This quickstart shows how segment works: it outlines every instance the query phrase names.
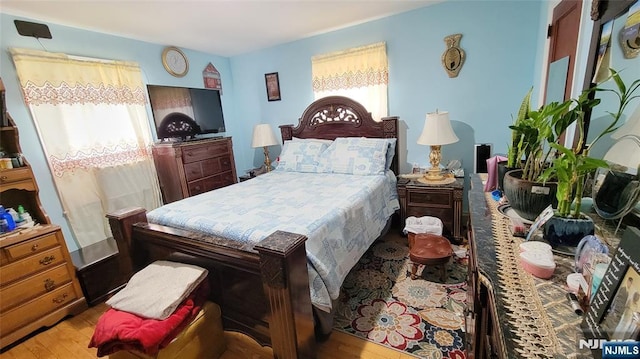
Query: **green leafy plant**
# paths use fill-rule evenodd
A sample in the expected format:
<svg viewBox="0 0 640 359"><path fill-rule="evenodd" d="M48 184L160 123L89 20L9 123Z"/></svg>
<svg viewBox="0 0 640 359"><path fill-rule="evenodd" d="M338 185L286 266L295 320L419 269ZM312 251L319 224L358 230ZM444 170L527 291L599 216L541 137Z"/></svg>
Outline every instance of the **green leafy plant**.
<svg viewBox="0 0 640 359"><path fill-rule="evenodd" d="M617 71L611 69L611 77L616 87L612 89L596 86L584 91L578 98L567 101L574 106L564 112L556 124L560 130L568 122L567 126L575 122L575 129L578 140L576 146L570 148L555 142L549 142L549 146L557 152L549 167L545 169L540 178L544 181L555 178L558 184L556 195L558 205L555 215L561 217L570 218L580 218L580 210L581 200L583 196L585 180L588 174L600 167L608 168L607 162L601 159L589 157L589 149L604 136L615 131L621 126L620 120L624 111L630 102L639 97L636 92L640 86L640 79L636 79L628 88L625 84ZM585 117L588 112L599 104L601 100L589 98L593 91L613 93L617 97L618 105L616 112L607 112L610 116L611 120L601 133L597 134L591 142L585 145ZM573 210L570 208L573 202Z"/></svg>
<svg viewBox="0 0 640 359"><path fill-rule="evenodd" d="M521 168L523 172L521 178L528 181L538 181L544 170L548 165L550 156L553 150L550 144L555 142L571 123L566 114L571 104L571 100L561 103L555 101L536 110L531 110L530 103L532 89L528 91L522 102L516 119L513 125L509 126L512 131L512 141L509 147L507 166L514 168Z"/></svg>

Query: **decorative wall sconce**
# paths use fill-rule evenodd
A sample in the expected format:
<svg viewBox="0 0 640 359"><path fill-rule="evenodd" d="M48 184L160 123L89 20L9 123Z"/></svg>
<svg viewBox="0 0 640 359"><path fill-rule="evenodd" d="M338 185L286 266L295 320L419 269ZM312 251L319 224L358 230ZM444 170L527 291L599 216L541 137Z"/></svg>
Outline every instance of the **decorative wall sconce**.
<svg viewBox="0 0 640 359"><path fill-rule="evenodd" d="M452 34L444 38L444 41L447 47L441 58L443 66L447 72L450 78L457 77L458 74L464 62L465 58L465 54L464 50L459 47L459 43L462 36L462 34Z"/></svg>

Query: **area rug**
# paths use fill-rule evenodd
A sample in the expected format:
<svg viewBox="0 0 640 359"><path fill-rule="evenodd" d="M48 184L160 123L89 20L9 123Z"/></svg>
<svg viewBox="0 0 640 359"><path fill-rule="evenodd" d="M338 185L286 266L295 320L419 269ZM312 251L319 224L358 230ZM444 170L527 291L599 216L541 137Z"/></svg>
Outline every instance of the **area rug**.
<svg viewBox="0 0 640 359"><path fill-rule="evenodd" d="M407 239L399 234L388 234L374 244L347 276L344 282L333 328L404 352L420 358L445 359L465 359L464 311L466 294L467 259L456 257L447 265L448 275L445 283L441 282L438 268L420 266L418 272L420 278L413 280L409 276L411 265L409 260Z"/></svg>

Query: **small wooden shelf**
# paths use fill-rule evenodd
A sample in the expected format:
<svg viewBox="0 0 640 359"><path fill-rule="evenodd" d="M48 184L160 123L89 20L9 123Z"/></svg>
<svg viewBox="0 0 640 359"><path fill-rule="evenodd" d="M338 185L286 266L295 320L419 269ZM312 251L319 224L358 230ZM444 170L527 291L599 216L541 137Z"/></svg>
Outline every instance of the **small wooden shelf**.
<svg viewBox="0 0 640 359"><path fill-rule="evenodd" d="M33 228L15 229L0 236L0 270L3 274L0 278L0 307L3 311L0 315L0 348L3 348L44 326L50 326L68 315L74 315L84 310L87 305L77 278L61 228L51 222L40 202L38 187L30 165L24 158L22 167L0 170L0 203L6 208L18 209L21 204L37 224ZM0 80L0 108L5 126L0 127L0 143L4 153L21 155L18 130L10 115L6 111L4 100L4 88Z"/></svg>

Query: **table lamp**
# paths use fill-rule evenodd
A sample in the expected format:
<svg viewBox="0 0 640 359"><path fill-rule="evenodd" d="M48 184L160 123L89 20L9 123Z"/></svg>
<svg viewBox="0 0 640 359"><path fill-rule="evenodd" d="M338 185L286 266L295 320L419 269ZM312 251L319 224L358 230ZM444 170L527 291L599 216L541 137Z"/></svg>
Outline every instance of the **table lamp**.
<svg viewBox="0 0 640 359"><path fill-rule="evenodd" d="M449 117L448 112L441 112L437 111L427 114L423 130L417 141L418 144L430 146L430 153L429 158L431 167L425 175L419 179L420 182L429 183L448 183L456 179L444 177L440 169L441 151L441 145L454 143L459 140L452 129Z"/></svg>
<svg viewBox="0 0 640 359"><path fill-rule="evenodd" d="M264 154L265 158L265 162L264 162L267 172L271 171L271 162L269 156L268 146L276 145L278 142L270 125L268 124L259 124L254 127L253 133L252 146L254 148L263 147Z"/></svg>

